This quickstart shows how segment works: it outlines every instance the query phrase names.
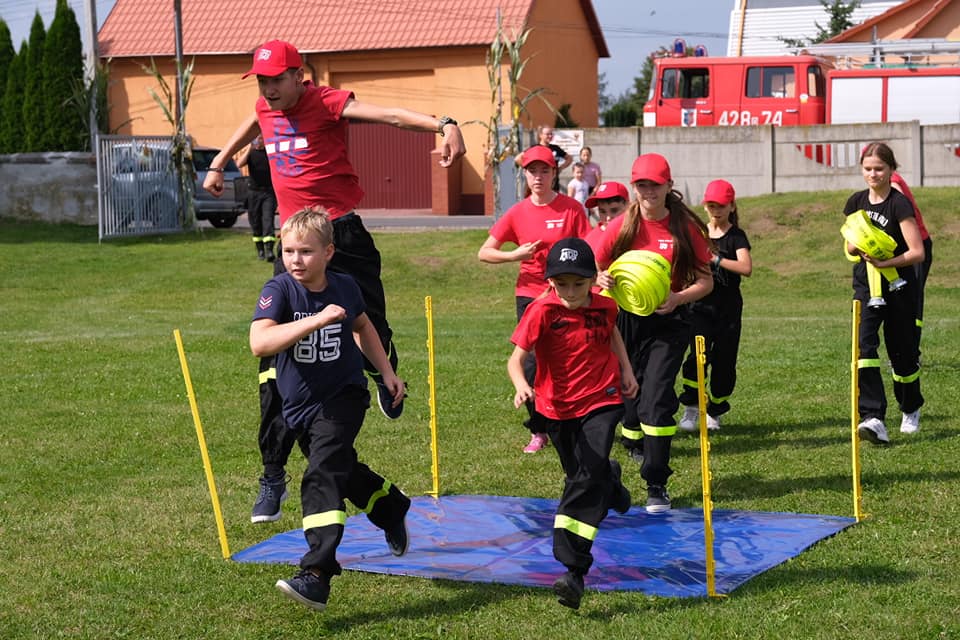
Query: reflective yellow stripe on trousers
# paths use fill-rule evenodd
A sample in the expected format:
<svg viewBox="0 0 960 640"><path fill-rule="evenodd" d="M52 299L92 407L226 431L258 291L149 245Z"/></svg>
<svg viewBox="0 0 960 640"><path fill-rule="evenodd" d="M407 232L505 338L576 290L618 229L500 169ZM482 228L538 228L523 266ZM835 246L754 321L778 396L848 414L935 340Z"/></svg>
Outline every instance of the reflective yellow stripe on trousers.
<svg viewBox="0 0 960 640"><path fill-rule="evenodd" d="M304 530L323 527L337 524L344 525L347 517L345 511L337 510L332 510L303 517L302 525Z"/></svg>
<svg viewBox="0 0 960 640"><path fill-rule="evenodd" d="M554 529L564 529L578 536L587 540L593 541L598 533L598 528L558 513L555 517Z"/></svg>

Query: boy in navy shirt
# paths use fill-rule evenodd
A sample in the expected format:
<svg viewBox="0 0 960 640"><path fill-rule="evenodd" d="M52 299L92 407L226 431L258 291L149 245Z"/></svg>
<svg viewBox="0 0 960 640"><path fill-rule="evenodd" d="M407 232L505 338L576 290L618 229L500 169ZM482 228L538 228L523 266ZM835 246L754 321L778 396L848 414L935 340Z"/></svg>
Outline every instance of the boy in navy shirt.
<svg viewBox="0 0 960 640"><path fill-rule="evenodd" d="M326 270L335 252L332 225L325 211L305 209L291 216L281 228L282 256L286 271L267 282L258 301L250 331L250 348L257 358L276 354L277 382L283 402L283 415L287 427L297 432L309 456L301 487L304 534L310 548L300 561L301 570L290 580L280 580L275 584L285 595L313 609L324 610L328 598L331 577L342 572L335 555L346 521L345 498L366 512L372 523L384 530L389 550L398 557L406 552L408 541L405 519L411 501L396 487L358 460L354 444L371 400L363 370L363 355L375 365L397 406L403 400L403 385L391 366L373 324L368 319L360 289L350 276Z"/></svg>

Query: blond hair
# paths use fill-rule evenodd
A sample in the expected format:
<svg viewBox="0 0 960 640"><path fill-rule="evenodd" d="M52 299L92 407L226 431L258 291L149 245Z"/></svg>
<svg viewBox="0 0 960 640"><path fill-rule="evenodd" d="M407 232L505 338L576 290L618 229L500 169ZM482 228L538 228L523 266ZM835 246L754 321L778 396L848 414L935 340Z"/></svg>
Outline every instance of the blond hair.
<svg viewBox="0 0 960 640"><path fill-rule="evenodd" d="M315 233L323 245L333 244L333 228L329 215L323 207L315 207L301 209L284 222L280 231L281 238L287 234L292 234L298 238L303 238L310 233Z"/></svg>

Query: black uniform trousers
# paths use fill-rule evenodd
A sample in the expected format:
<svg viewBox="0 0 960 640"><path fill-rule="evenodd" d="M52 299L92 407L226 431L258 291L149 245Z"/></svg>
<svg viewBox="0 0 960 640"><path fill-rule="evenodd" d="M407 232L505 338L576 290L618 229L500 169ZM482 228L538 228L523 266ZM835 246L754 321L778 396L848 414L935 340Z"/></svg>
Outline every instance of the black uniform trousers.
<svg viewBox="0 0 960 640"><path fill-rule="evenodd" d="M582 574L586 574L593 562L591 550L599 525L605 517L615 498L623 489L611 471L609 456L617 424L623 416L623 405L610 405L595 410L580 418L559 421L543 418L546 431L558 454L565 476L564 487L554 524L553 545L554 557L569 569Z"/></svg>
<svg viewBox="0 0 960 640"><path fill-rule="evenodd" d="M300 568L317 570L329 576L340 574L341 568L336 559L336 550L342 538L346 518L345 499L363 511L373 524L382 529L393 527L404 519L411 501L397 488L359 461L354 445L370 403L370 395L365 387L350 385L327 401L301 437L308 451L308 465L302 479L301 490L304 535L310 548L300 560Z"/></svg>
<svg viewBox="0 0 960 640"><path fill-rule="evenodd" d="M706 358L705 371L709 369L707 414L716 417L730 411L729 399L735 388L737 374L736 367L742 328L742 297L737 290L737 295L714 302L693 302L690 310L693 336L702 335L705 339ZM695 340L691 339L688 354L682 368L682 390L679 400L682 405L697 406L699 401L698 395L696 352Z"/></svg>
<svg viewBox="0 0 960 640"><path fill-rule="evenodd" d="M524 421L524 425L532 433L545 433L545 427L543 423L543 417L535 411L535 403L532 399L525 402L525 407L528 413L528 419ZM532 388L535 382L536 370L536 361L534 353L530 353L527 358L522 364L524 377L527 382ZM526 309L536 298L522 296L516 296L516 308L517 322L519 323Z"/></svg>
<svg viewBox="0 0 960 640"><path fill-rule="evenodd" d="M896 292L888 292L886 280L883 285L886 305L874 308L866 306L870 296L867 284L858 279L854 280L854 295L861 303L861 313L859 326L859 416L861 421L875 417L885 422L887 403L879 355L880 333L882 327L885 348L893 369L893 381L894 394L900 410L904 413L912 413L921 407L924 401L920 388L920 370L916 320L918 288L915 278L907 278L908 284Z"/></svg>
<svg viewBox="0 0 960 640"><path fill-rule="evenodd" d="M398 356L392 341L392 331L386 319L385 293L380 279L381 269L381 257L371 236L364 226L360 217L352 212L333 221L335 252L328 269L352 276L360 288L366 307L366 314L375 328L395 372L398 366ZM261 416L258 439L265 476L274 478L282 473L297 436L286 429L281 415L282 401L276 386L275 358L271 356L260 360L259 388ZM364 368L375 382L382 379L372 364L364 356ZM274 262L274 276L285 271L282 259L282 248L278 242L279 257Z"/></svg>
<svg viewBox="0 0 960 640"><path fill-rule="evenodd" d="M692 327L687 317L687 311L681 307L668 315L639 316L620 309L617 321L633 371L639 385L639 392L634 399L624 398L625 413L622 432L624 444L627 448L639 446L642 438L643 460L640 476L650 485L664 485L672 472L669 463L672 438L676 431L675 417L679 404L675 388L676 378L681 368L686 350L691 338Z"/></svg>
<svg viewBox="0 0 960 640"><path fill-rule="evenodd" d="M272 243L276 241L274 220L277 209L277 201L273 190L262 190L250 186L247 197L248 219L254 241L268 243Z"/></svg>
<svg viewBox="0 0 960 640"><path fill-rule="evenodd" d="M914 265L918 288L916 320L917 332L917 341L919 346L922 332L924 312L923 314L925 291L925 286L932 263L933 258L932 239L928 238L923 241L924 245L925 257L923 261Z"/></svg>

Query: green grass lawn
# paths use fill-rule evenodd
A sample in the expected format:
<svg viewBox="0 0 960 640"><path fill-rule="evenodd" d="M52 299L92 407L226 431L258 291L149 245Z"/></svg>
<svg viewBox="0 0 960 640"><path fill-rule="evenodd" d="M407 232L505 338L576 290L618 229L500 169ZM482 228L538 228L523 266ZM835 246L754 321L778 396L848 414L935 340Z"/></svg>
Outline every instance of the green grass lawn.
<svg viewBox="0 0 960 640"><path fill-rule="evenodd" d="M318 615L283 598L272 585L293 567L238 564L223 560L172 331L181 329L233 552L300 525L297 489L278 523L253 526L248 519L259 473L257 365L247 346L248 319L270 266L254 259L249 237L235 230L97 243L96 228L0 221L0 266L2 270L0 454L0 638L568 638L960 638L960 434L958 422L960 229L955 213L960 190L927 188L916 193L936 241L923 342L923 389L927 400L919 435L901 436L895 405L889 412L891 447L862 446L864 508L869 518L717 600L651 598L638 593L588 593L578 613L561 608L548 590L347 573L335 579L328 610ZM852 515L849 408L850 276L839 233L846 193L774 194L740 201L741 218L753 244L754 276L744 282L745 313L738 386L722 430L710 438L715 508ZM484 266L475 257L485 231L375 233L383 256L388 306L410 392L404 417L393 423L371 410L358 445L362 459L414 495L431 490L425 296L433 297L442 492L559 497L562 476L555 454L522 455L526 438L505 369L514 317L514 265ZM683 434L675 439L671 493L677 508L701 506L699 441ZM634 496L642 496L638 468L614 447ZM297 453L288 470L297 479L305 466Z"/></svg>

